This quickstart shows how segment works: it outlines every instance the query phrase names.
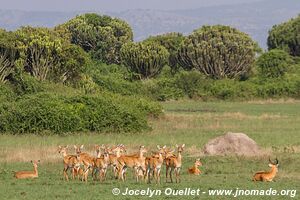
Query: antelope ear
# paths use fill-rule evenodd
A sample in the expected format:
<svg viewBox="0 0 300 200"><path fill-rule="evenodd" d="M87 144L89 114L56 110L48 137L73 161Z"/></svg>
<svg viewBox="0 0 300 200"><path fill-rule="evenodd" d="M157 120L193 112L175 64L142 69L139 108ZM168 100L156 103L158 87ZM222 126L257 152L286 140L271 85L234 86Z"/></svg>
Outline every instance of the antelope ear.
<svg viewBox="0 0 300 200"><path fill-rule="evenodd" d="M156 146L158 147L156 148L161 149L159 145Z"/></svg>
<svg viewBox="0 0 300 200"><path fill-rule="evenodd" d="M58 147L60 150L62 148L60 144Z"/></svg>
<svg viewBox="0 0 300 200"><path fill-rule="evenodd" d="M166 145L165 145L161 148L165 149L166 147Z"/></svg>
<svg viewBox="0 0 300 200"><path fill-rule="evenodd" d="M177 147L175 148L178 148L178 144L174 145Z"/></svg>
<svg viewBox="0 0 300 200"><path fill-rule="evenodd" d="M74 149L77 149L77 147L78 146L74 145Z"/></svg>
<svg viewBox="0 0 300 200"><path fill-rule="evenodd" d="M185 146L185 144L183 144L182 147L183 149Z"/></svg>
<svg viewBox="0 0 300 200"><path fill-rule="evenodd" d="M83 149L84 147L84 145L81 145L80 149Z"/></svg>
<svg viewBox="0 0 300 200"><path fill-rule="evenodd" d="M67 146L64 148L68 148L68 144Z"/></svg>

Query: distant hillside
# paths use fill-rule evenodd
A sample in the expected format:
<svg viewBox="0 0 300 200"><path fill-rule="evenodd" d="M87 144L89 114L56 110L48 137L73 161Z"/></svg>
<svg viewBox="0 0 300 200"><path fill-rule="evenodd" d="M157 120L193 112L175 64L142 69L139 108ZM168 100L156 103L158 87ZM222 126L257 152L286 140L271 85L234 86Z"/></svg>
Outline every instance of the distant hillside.
<svg viewBox="0 0 300 200"><path fill-rule="evenodd" d="M117 12L106 13L106 14L124 19L130 23L134 31L135 40L141 40L151 35L155 35L171 31L181 32L186 34L203 25L208 24L223 24L235 27L251 35L261 46L265 48L268 31L274 24L280 23L299 14L300 12L300 3L296 0L265 0L263 1L231 5L215 6L189 10L162 11L156 10L130 10L122 12ZM81 13L77 12L37 12L15 11L0 11L0 27L12 30L24 25L39 26L44 26L51 27L63 22Z"/></svg>

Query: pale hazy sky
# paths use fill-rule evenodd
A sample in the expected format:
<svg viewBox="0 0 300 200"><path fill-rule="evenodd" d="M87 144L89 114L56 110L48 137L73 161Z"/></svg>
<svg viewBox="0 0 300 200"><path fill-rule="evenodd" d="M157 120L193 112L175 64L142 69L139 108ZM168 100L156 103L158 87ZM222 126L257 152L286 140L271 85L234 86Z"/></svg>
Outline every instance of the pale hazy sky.
<svg viewBox="0 0 300 200"><path fill-rule="evenodd" d="M262 0L0 0L0 9L13 9L31 11L81 11L85 10L94 11L119 11L131 9L157 9L166 10L198 8L207 6L227 4L243 3L247 2L260 1Z"/></svg>

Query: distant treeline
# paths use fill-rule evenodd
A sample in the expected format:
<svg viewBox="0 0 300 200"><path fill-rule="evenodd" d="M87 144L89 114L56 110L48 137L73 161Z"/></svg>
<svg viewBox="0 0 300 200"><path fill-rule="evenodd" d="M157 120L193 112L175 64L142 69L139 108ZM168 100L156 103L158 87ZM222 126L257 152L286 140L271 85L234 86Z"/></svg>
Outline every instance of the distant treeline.
<svg viewBox="0 0 300 200"><path fill-rule="evenodd" d="M289 97L300 98L300 16L285 23L273 27L269 32L268 43L269 51L265 52L246 34L234 28L222 25L204 26L194 31L186 37L179 33L168 33L152 37L140 42L133 42L133 33L131 27L126 22L116 18L94 14L83 14L53 28L33 27L23 27L13 32L0 29L0 131L13 133L50 131L58 133L65 132L88 131L113 131L122 132L138 131L149 128L147 124L147 117L160 115L161 107L152 100L162 101L181 98L235 100L242 100L258 98L282 98Z"/></svg>

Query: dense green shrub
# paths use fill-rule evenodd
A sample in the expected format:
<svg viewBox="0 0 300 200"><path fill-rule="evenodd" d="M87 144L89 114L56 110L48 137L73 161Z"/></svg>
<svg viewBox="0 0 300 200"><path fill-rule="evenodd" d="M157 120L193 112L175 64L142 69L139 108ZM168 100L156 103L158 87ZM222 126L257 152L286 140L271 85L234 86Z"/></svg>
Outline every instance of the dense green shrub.
<svg viewBox="0 0 300 200"><path fill-rule="evenodd" d="M127 98L117 95L103 93L95 96L85 95L65 96L50 94L40 93L35 95L27 95L15 102L4 104L0 104L0 131L14 133L38 133L44 131L50 131L55 133L59 133L83 131L112 132L135 132L148 129L147 120L147 116L158 116L161 112L161 107L154 103L142 99L132 98Z"/></svg>
<svg viewBox="0 0 300 200"><path fill-rule="evenodd" d="M288 71L288 67L292 64L292 60L289 54L283 50L273 49L261 55L258 59L256 63L258 67L259 71L261 77L266 78L277 78L281 77Z"/></svg>
<svg viewBox="0 0 300 200"><path fill-rule="evenodd" d="M9 77L9 82L17 95L32 94L43 91L43 86L40 81L39 81L34 77L29 75L29 74L22 72L17 69L16 69L13 74Z"/></svg>
<svg viewBox="0 0 300 200"><path fill-rule="evenodd" d="M17 95L15 94L10 86L6 84L0 83L0 103L3 102L10 101L14 101L16 99Z"/></svg>
<svg viewBox="0 0 300 200"><path fill-rule="evenodd" d="M196 71L192 71L188 72L184 71L182 71L175 75L175 80L176 86L182 90L184 94L190 98L192 98L195 96L197 96L198 92L203 88L206 83L207 85L205 78L200 72Z"/></svg>
<svg viewBox="0 0 300 200"><path fill-rule="evenodd" d="M92 79L101 89L120 94L125 95L141 95L143 90L142 85L140 81L131 81L130 79L130 75L127 70L124 66L114 65L107 65L103 63L99 63L95 62L90 66L89 67L88 72L87 72Z"/></svg>

